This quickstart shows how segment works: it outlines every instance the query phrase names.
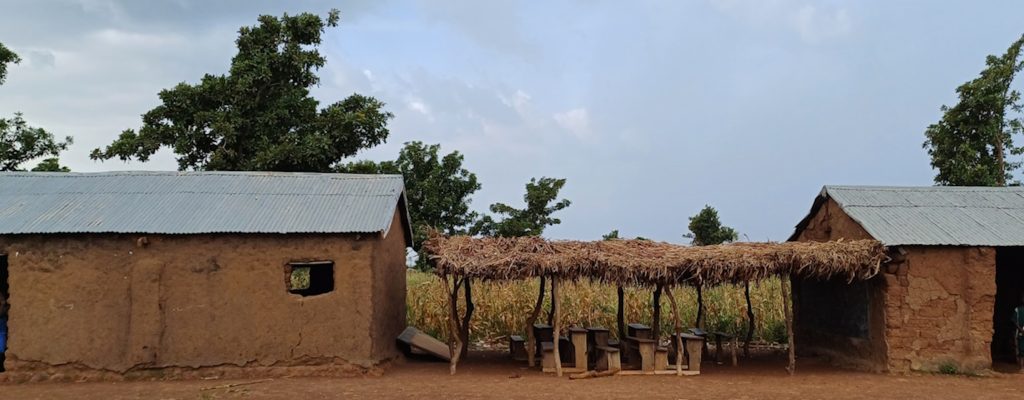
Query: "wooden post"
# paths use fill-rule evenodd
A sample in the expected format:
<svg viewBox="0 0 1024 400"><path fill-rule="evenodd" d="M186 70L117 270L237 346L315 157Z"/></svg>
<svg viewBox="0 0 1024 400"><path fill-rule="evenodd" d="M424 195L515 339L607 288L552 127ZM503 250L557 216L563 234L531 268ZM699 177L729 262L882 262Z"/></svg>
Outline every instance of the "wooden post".
<svg viewBox="0 0 1024 400"><path fill-rule="evenodd" d="M682 376L683 350L683 345L681 335L681 327L679 311L674 297L672 293L672 288L668 287L665 291L670 302L673 314L674 330L674 336L676 343L676 372L677 376Z"/></svg>
<svg viewBox="0 0 1024 400"><path fill-rule="evenodd" d="M625 342L626 332L625 324L624 305L624 288L620 284L617 288L617 320L618 336L620 343L620 345Z"/></svg>
<svg viewBox="0 0 1024 400"><path fill-rule="evenodd" d="M450 362L450 374L454 375L456 372L457 365L461 351L460 333L457 326L458 322L457 297L458 282L456 280L456 284L454 291L446 275L441 277L445 290L445 292L449 300L450 313L449 320L449 340ZM451 279L455 280L454 275Z"/></svg>
<svg viewBox="0 0 1024 400"><path fill-rule="evenodd" d="M545 276L540 276L540 285L537 299L533 311L527 321L527 335L528 339L526 344L527 348L528 364L531 368L535 366L536 340L534 333L534 325L541 311L544 297L546 283L545 282Z"/></svg>
<svg viewBox="0 0 1024 400"><path fill-rule="evenodd" d="M702 289L702 283L700 283L696 286L698 307L697 314L695 323L695 327L699 329L703 329L704 311Z"/></svg>
<svg viewBox="0 0 1024 400"><path fill-rule="evenodd" d="M754 315L751 302L749 281L744 281L745 289L745 294L747 309L748 329L743 349L744 358L750 358L749 348L750 344L752 340L755 327Z"/></svg>
<svg viewBox="0 0 1024 400"><path fill-rule="evenodd" d="M464 289L464 293L466 304L466 311L463 317L460 332L460 340L462 344L460 351L462 357L467 357L470 339L470 322L475 309L472 299L471 284L471 280L468 276L463 278Z"/></svg>
<svg viewBox="0 0 1024 400"><path fill-rule="evenodd" d="M556 371L556 375L560 377L562 376L562 366L559 349L560 345L561 313L561 304L559 293L559 281L557 277L553 275L551 278L552 302L553 324L553 353Z"/></svg>
<svg viewBox="0 0 1024 400"><path fill-rule="evenodd" d="M662 290L662 285L657 284L653 294L653 317L652 338L656 341L655 345L657 346L660 342L661 316L661 303L660 305Z"/></svg>
<svg viewBox="0 0 1024 400"><path fill-rule="evenodd" d="M781 287L787 332L788 340L788 365L786 369L791 376L795 373L795 353L792 311L791 306L790 290L789 289L791 275L788 274L781 276Z"/></svg>

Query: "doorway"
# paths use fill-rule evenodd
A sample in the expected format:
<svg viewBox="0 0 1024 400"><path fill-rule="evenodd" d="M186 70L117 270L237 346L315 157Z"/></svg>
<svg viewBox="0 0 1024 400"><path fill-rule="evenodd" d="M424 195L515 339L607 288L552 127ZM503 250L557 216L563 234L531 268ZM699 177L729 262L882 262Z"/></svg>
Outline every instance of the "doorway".
<svg viewBox="0 0 1024 400"><path fill-rule="evenodd" d="M1015 327L1013 321L1015 308L1021 305L1021 300L1024 293L1024 247L1005 247L996 249L996 292L993 316L993 335L991 347L991 355L994 363L1012 363L1016 362L1015 345Z"/></svg>

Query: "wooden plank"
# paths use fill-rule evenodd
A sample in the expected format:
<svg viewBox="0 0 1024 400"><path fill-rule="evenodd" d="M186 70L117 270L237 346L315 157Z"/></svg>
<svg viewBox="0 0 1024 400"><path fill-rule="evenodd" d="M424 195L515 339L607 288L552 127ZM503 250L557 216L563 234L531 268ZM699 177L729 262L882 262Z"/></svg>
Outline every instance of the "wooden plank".
<svg viewBox="0 0 1024 400"><path fill-rule="evenodd" d="M410 346L414 351L418 350L443 360L450 361L450 351L448 345L424 333L413 327L408 327L399 335L398 340Z"/></svg>

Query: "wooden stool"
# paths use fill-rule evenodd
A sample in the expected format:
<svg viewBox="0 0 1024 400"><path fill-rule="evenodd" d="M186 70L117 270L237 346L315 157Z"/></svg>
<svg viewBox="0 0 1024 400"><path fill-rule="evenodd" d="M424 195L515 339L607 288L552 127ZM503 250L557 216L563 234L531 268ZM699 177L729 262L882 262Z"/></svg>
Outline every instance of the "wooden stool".
<svg viewBox="0 0 1024 400"><path fill-rule="evenodd" d="M609 371L621 371L620 351L618 348L607 346L597 346L596 349L598 354L598 358L595 366L595 370L602 371L608 370Z"/></svg>
<svg viewBox="0 0 1024 400"><path fill-rule="evenodd" d="M525 339L521 336L517 335L511 335L509 338L510 342L509 345L510 355L513 360L520 361L524 361L528 359L527 354L525 343Z"/></svg>

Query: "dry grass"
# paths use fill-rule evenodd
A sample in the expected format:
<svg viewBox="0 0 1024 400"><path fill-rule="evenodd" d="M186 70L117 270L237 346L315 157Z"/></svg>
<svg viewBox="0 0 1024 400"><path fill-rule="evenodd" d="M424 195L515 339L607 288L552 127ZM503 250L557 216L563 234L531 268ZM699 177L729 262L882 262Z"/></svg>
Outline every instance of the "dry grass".
<svg viewBox="0 0 1024 400"><path fill-rule="evenodd" d="M466 276L487 280L512 280L555 275L571 279L588 279L631 286L669 285L700 282L707 286L754 281L790 274L805 277L825 278L866 279L876 274L886 256L882 243L871 240L823 242L751 243L746 242L711 246L687 246L642 240L568 241L552 241L537 237L504 238L455 236L448 237L435 234L423 244L437 273L443 276Z"/></svg>
<svg viewBox="0 0 1024 400"><path fill-rule="evenodd" d="M525 322L534 305L538 289L538 279L531 279L527 281L491 282L474 281L473 296L476 307L471 326L471 341L498 342L509 334L525 334ZM563 285L563 313L566 323L584 326L602 326L616 330L616 287L585 281ZM447 338L447 301L440 279L432 274L415 271L408 271L408 324L416 327L443 340ZM742 286L725 285L704 290L707 329L739 333L746 333L746 306ZM751 283L751 296L755 314L755 338L773 342L786 340L779 279L768 279L757 283ZM627 322L651 323L652 295L649 289L626 287L625 292L625 306ZM687 287L675 289L684 327L693 326L697 310L695 289ZM662 296L662 332L671 332L673 328L671 309L666 296ZM545 311L550 305L550 295L545 297Z"/></svg>

